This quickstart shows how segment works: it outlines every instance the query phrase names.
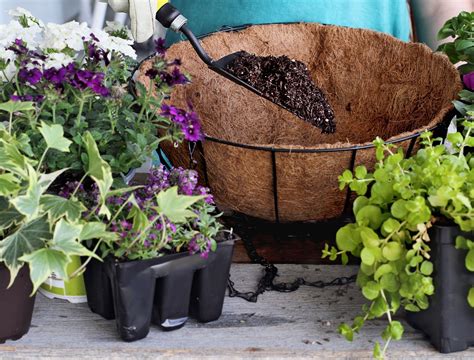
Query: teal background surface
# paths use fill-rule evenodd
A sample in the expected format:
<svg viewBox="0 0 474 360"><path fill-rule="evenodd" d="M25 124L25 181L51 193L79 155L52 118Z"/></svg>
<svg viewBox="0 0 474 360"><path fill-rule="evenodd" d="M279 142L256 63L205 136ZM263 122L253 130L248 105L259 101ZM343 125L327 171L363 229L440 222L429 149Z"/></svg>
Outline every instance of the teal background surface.
<svg viewBox="0 0 474 360"><path fill-rule="evenodd" d="M390 34L407 42L410 38L411 29L410 14L406 0L171 0L172 4L180 10L189 20L189 27L197 36L219 30L223 25L236 26L244 24L259 24L281 22L315 22L353 27L370 29ZM182 37L169 31L168 44L178 41Z"/></svg>

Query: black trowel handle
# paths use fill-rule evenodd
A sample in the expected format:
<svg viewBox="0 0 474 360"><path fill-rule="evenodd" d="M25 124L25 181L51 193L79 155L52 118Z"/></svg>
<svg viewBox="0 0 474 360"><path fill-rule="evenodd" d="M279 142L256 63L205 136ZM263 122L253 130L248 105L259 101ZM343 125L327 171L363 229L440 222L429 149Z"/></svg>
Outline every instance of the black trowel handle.
<svg viewBox="0 0 474 360"><path fill-rule="evenodd" d="M199 56L208 66L212 66L213 62L212 58L210 57L202 47L199 41L196 37L187 26L187 20L175 7L168 3L167 3L158 10L156 15L156 19L166 28L168 28L176 32L180 32L184 34L188 39Z"/></svg>

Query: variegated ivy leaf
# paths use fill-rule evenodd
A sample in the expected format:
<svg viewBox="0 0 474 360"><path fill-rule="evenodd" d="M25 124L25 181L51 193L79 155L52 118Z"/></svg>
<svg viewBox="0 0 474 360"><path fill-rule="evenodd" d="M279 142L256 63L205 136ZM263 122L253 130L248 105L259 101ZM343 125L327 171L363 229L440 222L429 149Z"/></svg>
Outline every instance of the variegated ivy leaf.
<svg viewBox="0 0 474 360"><path fill-rule="evenodd" d="M40 185L38 182L37 174L31 165L27 164L29 179L27 190L25 195L19 196L10 201L19 212L26 216L28 219L32 219L38 214L42 190Z"/></svg>
<svg viewBox="0 0 474 360"><path fill-rule="evenodd" d="M7 174L0 174L0 195L8 196L13 194L17 191L18 191L20 187L18 183L19 182L17 177L10 173L5 173Z"/></svg>
<svg viewBox="0 0 474 360"><path fill-rule="evenodd" d="M76 224L72 224L61 218L56 225L52 241L50 243L51 248L60 251L64 253L68 258L73 255L84 256L89 256L94 257L100 260L100 258L85 247L78 241L83 229L83 225Z"/></svg>
<svg viewBox="0 0 474 360"><path fill-rule="evenodd" d="M162 214L166 216L169 220L175 223L182 223L187 221L187 219L197 217L195 213L189 209L192 205L201 200L205 198L204 196L196 196L178 195L178 189L176 186L164 191L162 191L156 196L158 205L157 211Z"/></svg>
<svg viewBox="0 0 474 360"><path fill-rule="evenodd" d="M30 277L33 284L33 290L32 295L36 292L43 282L45 282L53 272L58 275L62 279L68 279L67 267L71 260L63 252L52 249L44 248L23 256L21 260L29 264L30 272Z"/></svg>
<svg viewBox="0 0 474 360"><path fill-rule="evenodd" d="M7 198L0 196L0 231L7 229L11 226L18 224L22 220L24 216L15 209L15 207L10 204Z"/></svg>
<svg viewBox="0 0 474 360"><path fill-rule="evenodd" d="M83 204L75 199L68 199L61 197L53 195L45 195L41 197L40 203L43 207L44 211L48 212L53 222L65 216L69 221L73 222L77 222L81 218L81 214L88 209Z"/></svg>
<svg viewBox="0 0 474 360"><path fill-rule="evenodd" d="M54 149L58 150L62 152L70 152L69 148L72 142L64 137L64 131L62 126L58 124L48 125L46 123L42 122L39 130L46 142L48 148Z"/></svg>
<svg viewBox="0 0 474 360"><path fill-rule="evenodd" d="M39 178L39 184L41 188L41 192L43 195L46 191L57 178L66 171L68 170L67 168L65 169L59 170L55 172L47 174L42 174Z"/></svg>
<svg viewBox="0 0 474 360"><path fill-rule="evenodd" d="M49 225L45 217L34 219L34 220L23 225L11 235L7 237L0 242L0 262L3 262L10 271L10 286L13 282L19 270L23 265L23 260L20 259L23 255L30 254L39 249L44 247L44 242L52 238Z"/></svg>
<svg viewBox="0 0 474 360"><path fill-rule="evenodd" d="M94 180L98 186L102 201L107 197L113 183L112 171L110 165L101 158L97 145L90 132L86 132L83 137L84 144L87 151L88 157L88 168L87 172ZM101 212L107 214L107 211L101 209Z"/></svg>
<svg viewBox="0 0 474 360"><path fill-rule="evenodd" d="M0 170L2 170L16 174L23 178L28 178L28 173L26 170L26 165L28 162L27 158L21 154L14 142L13 138L3 131L0 131Z"/></svg>
<svg viewBox="0 0 474 360"><path fill-rule="evenodd" d="M101 239L106 241L110 240L114 240L119 236L113 232L108 232L106 229L106 224L99 222L89 222L84 224L83 228L79 237L79 240L83 241L97 239Z"/></svg>

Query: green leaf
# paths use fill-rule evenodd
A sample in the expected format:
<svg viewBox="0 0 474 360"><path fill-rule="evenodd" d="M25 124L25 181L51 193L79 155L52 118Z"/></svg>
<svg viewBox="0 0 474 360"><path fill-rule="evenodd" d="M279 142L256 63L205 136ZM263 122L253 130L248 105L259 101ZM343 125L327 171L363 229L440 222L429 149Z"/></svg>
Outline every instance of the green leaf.
<svg viewBox="0 0 474 360"><path fill-rule="evenodd" d="M41 193L44 194L48 189L53 182L62 174L69 169L62 169L52 173L46 174L41 174L38 181L41 189Z"/></svg>
<svg viewBox="0 0 474 360"><path fill-rule="evenodd" d="M82 241L96 239L112 239L112 240L116 238L116 234L112 232L107 232L105 223L97 222L89 222L84 225L79 238Z"/></svg>
<svg viewBox="0 0 474 360"><path fill-rule="evenodd" d="M387 273L382 276L380 280L380 284L382 288L388 291L393 293L398 291L400 287L400 284L396 275L392 273Z"/></svg>
<svg viewBox="0 0 474 360"><path fill-rule="evenodd" d="M363 248L360 255L361 257L362 262L366 265L370 266L374 264L375 260L375 256L371 249L367 248Z"/></svg>
<svg viewBox="0 0 474 360"><path fill-rule="evenodd" d="M23 215L16 210L14 206L10 205L8 199L0 196L0 231L9 228L10 226L18 224L23 218Z"/></svg>
<svg viewBox="0 0 474 360"><path fill-rule="evenodd" d="M383 220L381 209L377 206L373 205L367 205L359 210L356 216L356 220L359 225L364 226L368 226L375 230L379 228Z"/></svg>
<svg viewBox="0 0 474 360"><path fill-rule="evenodd" d="M58 150L62 152L70 152L69 148L72 142L64 137L64 131L62 126L58 124L54 124L50 126L43 122L41 122L41 127L40 125L39 130L43 137L46 142L48 148L54 149Z"/></svg>
<svg viewBox="0 0 474 360"><path fill-rule="evenodd" d="M456 51L460 52L474 46L474 41L470 40L465 40L459 39L455 41L455 45Z"/></svg>
<svg viewBox="0 0 474 360"><path fill-rule="evenodd" d="M473 287L469 290L468 297L468 302L470 306L474 308L474 287Z"/></svg>
<svg viewBox="0 0 474 360"><path fill-rule="evenodd" d="M355 174L356 178L361 180L366 178L367 174L367 170L365 166L357 166L355 170Z"/></svg>
<svg viewBox="0 0 474 360"><path fill-rule="evenodd" d="M61 279L68 279L67 266L69 264L70 260L63 252L52 249L43 248L27 255L22 256L21 260L29 264L30 270L30 277L33 284L33 290L32 294L36 293L41 284L46 281L51 274L54 273Z"/></svg>
<svg viewBox="0 0 474 360"><path fill-rule="evenodd" d="M50 240L52 235L50 231L49 225L44 218L39 218L25 224L13 233L0 242L0 262L4 262L11 274L10 285L12 284L19 270L24 265L20 259L23 255L31 253L43 247L46 240Z"/></svg>
<svg viewBox="0 0 474 360"><path fill-rule="evenodd" d="M20 189L20 187L18 183L18 179L12 174L11 173L7 173L5 174L0 174L0 195L8 196L11 195Z"/></svg>
<svg viewBox="0 0 474 360"><path fill-rule="evenodd" d="M362 208L369 204L369 199L365 196L358 196L355 200L353 204L353 211L354 215L357 215L358 211Z"/></svg>
<svg viewBox="0 0 474 360"><path fill-rule="evenodd" d="M379 266L376 271L374 275L374 278L377 282L380 278L380 277L384 275L392 272L393 268L391 264L384 264L380 266Z"/></svg>
<svg viewBox="0 0 474 360"><path fill-rule="evenodd" d="M403 251L403 249L399 242L390 241L392 242L389 242L383 247L382 252L383 256L388 260L391 261L395 261L401 258Z"/></svg>
<svg viewBox="0 0 474 360"><path fill-rule="evenodd" d="M472 272L474 272L474 249L470 249L472 250L469 250L465 260L465 265L468 270Z"/></svg>
<svg viewBox="0 0 474 360"><path fill-rule="evenodd" d="M82 245L77 241L82 233L83 227L82 225L72 224L63 219L61 219L56 225L54 232L53 238L51 242L51 248L60 251L65 254L68 258L73 255L84 256L89 256L94 257L100 260L100 258Z"/></svg>
<svg viewBox="0 0 474 360"><path fill-rule="evenodd" d="M369 300L374 300L379 296L380 292L381 289L379 284L373 281L369 281L362 289L362 292L365 298Z"/></svg>
<svg viewBox="0 0 474 360"><path fill-rule="evenodd" d="M27 217L27 219L31 219L35 217L39 210L40 201L41 193L41 188L38 182L37 175L35 171L31 166L32 165L27 165L28 169L29 179L28 187L25 195L18 196L10 201L15 207L18 211Z"/></svg>
<svg viewBox="0 0 474 360"><path fill-rule="evenodd" d="M373 353L373 358L379 360L384 358L381 347L379 342L376 342L374 346Z"/></svg>
<svg viewBox="0 0 474 360"><path fill-rule="evenodd" d="M61 197L53 195L45 195L41 197L40 203L43 207L44 211L48 212L51 218L55 221L65 216L67 217L67 219L73 222L78 221L81 217L82 213L88 209L82 204L82 203L75 199L68 199Z"/></svg>
<svg viewBox="0 0 474 360"><path fill-rule="evenodd" d="M408 211L406 206L407 202L404 200L400 199L396 201L392 204L391 210L391 214L396 218L401 220L405 219L408 214Z"/></svg>
<svg viewBox="0 0 474 360"><path fill-rule="evenodd" d="M97 184L99 188L100 193L103 200L107 197L113 182L112 172L109 164L102 159L98 150L97 145L90 132L86 132L83 137L83 141L88 155L88 169L87 173L92 177Z"/></svg>
<svg viewBox="0 0 474 360"><path fill-rule="evenodd" d="M347 341L353 341L354 333L351 327L347 324L343 323L338 328L339 333L343 336L344 336Z"/></svg>
<svg viewBox="0 0 474 360"><path fill-rule="evenodd" d="M353 224L349 224L337 230L336 237L336 241L338 248L342 251L346 251L353 252L357 248L361 241L359 235L357 231L357 225Z"/></svg>
<svg viewBox="0 0 474 360"><path fill-rule="evenodd" d="M363 227L360 231L360 236L362 240L365 247L370 248L377 248L380 244L380 240L376 232L371 229L367 227Z"/></svg>
<svg viewBox="0 0 474 360"><path fill-rule="evenodd" d="M399 340L402 338L404 331L403 325L398 321L395 321L395 320L390 323L390 334L393 340Z"/></svg>
<svg viewBox="0 0 474 360"><path fill-rule="evenodd" d="M4 111L8 113L20 112L25 111L31 111L35 109L34 104L33 102L20 102L11 101L10 99L10 101L3 103L0 104L0 111Z"/></svg>
<svg viewBox="0 0 474 360"><path fill-rule="evenodd" d="M188 219L198 217L193 211L189 209L192 205L201 200L204 199L204 196L194 196L178 195L178 189L176 186L169 189L160 192L156 197L158 205L158 211L167 217L171 221L175 223L185 223Z"/></svg>
<svg viewBox="0 0 474 360"><path fill-rule="evenodd" d="M433 263L425 260L425 261L421 264L420 271L423 275L430 276L433 272Z"/></svg>

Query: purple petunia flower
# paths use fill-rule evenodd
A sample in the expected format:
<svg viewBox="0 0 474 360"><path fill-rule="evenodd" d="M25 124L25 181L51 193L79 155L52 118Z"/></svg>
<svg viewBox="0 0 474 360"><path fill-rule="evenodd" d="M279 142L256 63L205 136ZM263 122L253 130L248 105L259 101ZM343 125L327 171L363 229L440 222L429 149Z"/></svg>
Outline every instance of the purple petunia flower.
<svg viewBox="0 0 474 360"><path fill-rule="evenodd" d="M468 90L474 91L474 72L471 72L463 76L463 81Z"/></svg>
<svg viewBox="0 0 474 360"><path fill-rule="evenodd" d="M200 122L197 113L193 111L187 113L183 110L175 107L163 104L162 107L162 111L161 116L167 117L175 123L181 125L181 128L186 140L193 142L200 141L204 139L204 135L202 131Z"/></svg>
<svg viewBox="0 0 474 360"><path fill-rule="evenodd" d="M41 80L43 76L42 72L38 69L37 68L33 68L29 70L25 68L21 68L18 74L19 79L23 82L28 83L32 85L34 85L41 81Z"/></svg>
<svg viewBox="0 0 474 360"><path fill-rule="evenodd" d="M155 49L158 54L162 56L164 56L166 53L167 49L165 45L165 39L161 38L157 38L159 39L155 40Z"/></svg>
<svg viewBox="0 0 474 360"><path fill-rule="evenodd" d="M189 79L182 73L181 72L178 67L175 67L172 72L171 75L171 83L174 85L183 85L188 83L189 81Z"/></svg>
<svg viewBox="0 0 474 360"><path fill-rule="evenodd" d="M158 76L159 72L157 69L153 68L152 68L148 70L147 70L145 74L148 77L152 80L153 80Z"/></svg>
<svg viewBox="0 0 474 360"><path fill-rule="evenodd" d="M51 83L58 87L63 84L65 80L67 72L68 72L67 67L63 67L59 69L52 68L45 70L43 75L46 80Z"/></svg>

